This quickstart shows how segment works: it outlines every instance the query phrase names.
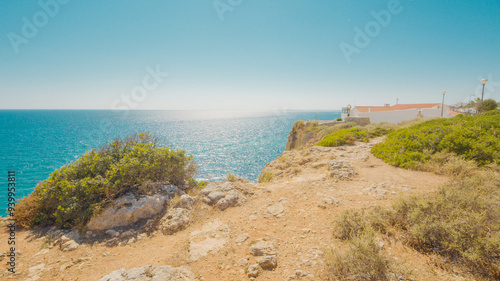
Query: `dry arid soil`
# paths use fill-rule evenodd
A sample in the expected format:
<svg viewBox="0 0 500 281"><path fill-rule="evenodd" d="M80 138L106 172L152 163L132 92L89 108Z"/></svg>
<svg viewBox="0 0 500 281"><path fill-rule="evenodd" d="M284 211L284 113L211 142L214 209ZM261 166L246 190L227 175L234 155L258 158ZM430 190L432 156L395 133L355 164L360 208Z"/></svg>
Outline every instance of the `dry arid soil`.
<svg viewBox="0 0 500 281"><path fill-rule="evenodd" d="M81 243L75 251L62 252L58 246L50 247L48 239L36 231L19 229L16 233L16 274L0 274L1 280L97 280L114 271L123 268L127 270L148 265L186 266L192 271L194 280L249 280L246 269L256 263L257 256L251 254L251 246L265 240L273 245L278 266L271 270L260 270L255 280L323 280L325 275L325 249L342 242L332 237L333 220L344 210L367 208L377 205L389 207L395 199L413 194L434 192L449 179L431 173L406 170L389 166L369 153L371 146L382 139L375 139L370 142L335 148L311 147L288 151L265 167L264 171L272 172L274 176L269 183L236 183L245 194L247 201L239 206L229 208L223 211L200 202L196 207L192 221L188 227L171 235L153 232L132 243L119 246L107 246L103 243ZM413 280L473 280L472 277L456 275L452 272L441 269L436 259L419 253L396 240L382 240L384 253L411 271ZM0 235L0 252L8 251L8 231L3 225ZM2 257L2 272L7 269L6 258ZM338 172L332 176L331 165L337 166Z"/></svg>

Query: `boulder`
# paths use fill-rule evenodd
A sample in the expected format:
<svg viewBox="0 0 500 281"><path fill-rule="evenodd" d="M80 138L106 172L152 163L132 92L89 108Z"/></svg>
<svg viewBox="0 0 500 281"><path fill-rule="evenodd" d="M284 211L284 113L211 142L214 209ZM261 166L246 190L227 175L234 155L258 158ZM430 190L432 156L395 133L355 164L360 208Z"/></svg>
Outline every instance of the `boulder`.
<svg viewBox="0 0 500 281"><path fill-rule="evenodd" d="M221 191L217 191L217 190L208 194L207 197L210 201L211 204L215 204L221 199L225 197L225 193Z"/></svg>
<svg viewBox="0 0 500 281"><path fill-rule="evenodd" d="M226 194L224 198L220 199L217 203L217 205L219 208L219 209L223 211L229 207L233 207L237 205L241 194L237 191L235 190L231 190Z"/></svg>
<svg viewBox="0 0 500 281"><path fill-rule="evenodd" d="M160 221L159 229L165 234L170 235L179 231L185 228L189 224L190 220L191 213L189 210L182 208L173 208L168 210L168 211Z"/></svg>
<svg viewBox="0 0 500 281"><path fill-rule="evenodd" d="M167 195L163 195L145 196L138 198L131 194L127 194L114 201L112 206L108 207L99 215L91 219L87 224L87 228L91 230L95 230L99 231L119 227L131 225L143 219L147 219L155 216L163 211L166 203L171 198Z"/></svg>
<svg viewBox="0 0 500 281"><path fill-rule="evenodd" d="M245 196L239 191L235 188L233 183L229 182L218 182L216 183L211 183L205 188L200 192L203 196L203 200L206 204L211 205L216 205L219 209L223 211L229 207L233 207L241 204L245 202L246 200Z"/></svg>
<svg viewBox="0 0 500 281"><path fill-rule="evenodd" d="M186 194L185 194L180 197L180 204L179 208L190 209L192 209L194 205L198 202L198 198L197 197L193 197Z"/></svg>

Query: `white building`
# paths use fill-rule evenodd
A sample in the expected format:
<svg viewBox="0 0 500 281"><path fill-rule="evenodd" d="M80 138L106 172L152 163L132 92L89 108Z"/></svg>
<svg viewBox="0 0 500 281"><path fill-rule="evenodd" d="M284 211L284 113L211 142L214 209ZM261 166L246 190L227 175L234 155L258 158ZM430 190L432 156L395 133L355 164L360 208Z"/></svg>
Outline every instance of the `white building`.
<svg viewBox="0 0 500 281"><path fill-rule="evenodd" d="M354 117L369 117L371 123L378 123L383 122L394 123L396 124L403 121L414 119L418 117L425 118L431 118L440 117L443 111L443 117L452 117L458 114L458 113L451 111L449 106L445 105L443 109L441 107L441 103L424 103L422 104L399 104L391 106L388 103L383 106L356 106L351 109L350 110L349 116Z"/></svg>

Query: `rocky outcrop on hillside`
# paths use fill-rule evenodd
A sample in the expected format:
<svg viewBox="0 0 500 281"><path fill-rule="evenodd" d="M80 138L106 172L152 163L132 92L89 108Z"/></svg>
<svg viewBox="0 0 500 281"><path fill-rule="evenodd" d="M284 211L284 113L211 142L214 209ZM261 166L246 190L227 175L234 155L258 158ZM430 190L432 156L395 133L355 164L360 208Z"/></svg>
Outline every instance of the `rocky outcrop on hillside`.
<svg viewBox="0 0 500 281"><path fill-rule="evenodd" d="M100 279L97 281L193 281L195 277L193 273L190 268L186 266L176 267L172 267L168 265L162 266L155 266L150 265L128 270L122 269L116 270Z"/></svg>
<svg viewBox="0 0 500 281"><path fill-rule="evenodd" d="M165 211L166 204L176 195L181 195L185 193L173 185L166 183L162 184L158 183L151 187L155 192L155 194L147 196L137 196L131 193L126 194L113 201L111 205L104 209L98 216L94 217L87 223L86 228L91 231L105 231L113 228L130 226L141 220L151 219Z"/></svg>

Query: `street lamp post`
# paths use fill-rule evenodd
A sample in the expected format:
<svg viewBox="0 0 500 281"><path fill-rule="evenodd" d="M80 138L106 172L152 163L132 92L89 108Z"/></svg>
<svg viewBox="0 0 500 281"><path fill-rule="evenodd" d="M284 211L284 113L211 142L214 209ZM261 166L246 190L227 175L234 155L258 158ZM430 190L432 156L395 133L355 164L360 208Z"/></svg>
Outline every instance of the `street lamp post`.
<svg viewBox="0 0 500 281"><path fill-rule="evenodd" d="M443 91L443 96L441 108L441 117L443 117L444 104L444 100L446 92L447 91Z"/></svg>
<svg viewBox="0 0 500 281"><path fill-rule="evenodd" d="M483 86L482 92L482 96L481 101L483 101L484 97L484 92L485 84L489 81L485 79L482 79L481 82Z"/></svg>

